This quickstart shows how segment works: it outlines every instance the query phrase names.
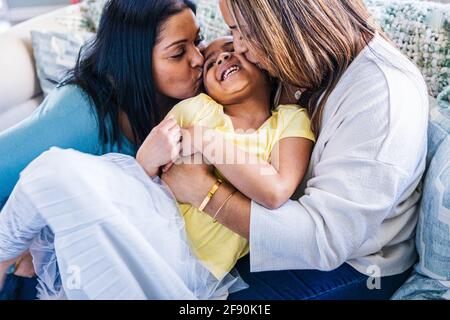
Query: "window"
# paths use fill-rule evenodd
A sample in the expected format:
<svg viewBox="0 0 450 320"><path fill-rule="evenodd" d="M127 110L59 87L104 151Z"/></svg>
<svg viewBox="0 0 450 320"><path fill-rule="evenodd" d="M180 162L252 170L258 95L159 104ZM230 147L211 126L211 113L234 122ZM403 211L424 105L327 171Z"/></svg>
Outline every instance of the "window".
<svg viewBox="0 0 450 320"><path fill-rule="evenodd" d="M5 2L4 0L0 0L0 17L3 16L4 12L6 11L6 7Z"/></svg>
<svg viewBox="0 0 450 320"><path fill-rule="evenodd" d="M26 20L31 18L57 9L63 6L71 5L71 0L42 0L38 1L34 0L0 0L1 3L3 3L3 16L13 24ZM7 6L7 10L5 9Z"/></svg>

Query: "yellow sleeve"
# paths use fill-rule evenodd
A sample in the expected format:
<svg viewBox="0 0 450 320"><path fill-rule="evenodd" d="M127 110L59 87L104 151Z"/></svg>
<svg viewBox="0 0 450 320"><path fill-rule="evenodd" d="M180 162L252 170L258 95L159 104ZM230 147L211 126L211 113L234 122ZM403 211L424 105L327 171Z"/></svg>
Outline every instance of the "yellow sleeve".
<svg viewBox="0 0 450 320"><path fill-rule="evenodd" d="M279 122L281 134L279 140L296 137L309 139L315 143L315 136L311 128L311 122L307 111L305 108L301 108L297 106L292 105L290 106L281 106L278 108L279 116Z"/></svg>
<svg viewBox="0 0 450 320"><path fill-rule="evenodd" d="M203 119L209 115L211 107L211 98L204 94L197 95L199 96L188 99L182 101L175 105L172 109L168 114L168 116L174 116L178 124L182 127L189 127L197 124Z"/></svg>

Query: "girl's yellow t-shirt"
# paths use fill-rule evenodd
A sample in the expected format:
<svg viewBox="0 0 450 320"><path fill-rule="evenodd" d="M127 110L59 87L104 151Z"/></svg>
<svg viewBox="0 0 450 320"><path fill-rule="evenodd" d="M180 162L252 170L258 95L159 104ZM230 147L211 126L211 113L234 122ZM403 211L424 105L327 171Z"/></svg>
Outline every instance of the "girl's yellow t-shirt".
<svg viewBox="0 0 450 320"><path fill-rule="evenodd" d="M169 114L174 116L181 127L188 127L198 125L220 131L238 147L269 162L272 151L279 141L285 138L298 137L315 141L307 111L297 105L282 105L273 111L271 117L258 129L251 132L235 132L231 118L224 113L224 107L205 94L201 94L193 98L182 101L173 108ZM214 275L220 279L228 273L239 259L249 253L248 241L219 223L215 223L211 217L190 205L179 203L180 211L184 218L186 231L191 245L195 254ZM220 172L216 171L216 175L221 178Z"/></svg>

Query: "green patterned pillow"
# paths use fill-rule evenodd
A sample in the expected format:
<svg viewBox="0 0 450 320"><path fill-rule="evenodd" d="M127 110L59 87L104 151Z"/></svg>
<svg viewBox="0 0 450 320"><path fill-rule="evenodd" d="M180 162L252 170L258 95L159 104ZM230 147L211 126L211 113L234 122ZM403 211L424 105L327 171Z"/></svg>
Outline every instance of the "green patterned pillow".
<svg viewBox="0 0 450 320"><path fill-rule="evenodd" d="M204 37L207 42L209 42L219 37L229 34L229 29L222 17L218 3L220 2L217 0L197 0L197 16L201 24L202 32Z"/></svg>
<svg viewBox="0 0 450 320"><path fill-rule="evenodd" d="M103 8L108 0L84 0L81 4L81 8L83 19L85 24L85 28L90 32L95 32L97 31L103 9Z"/></svg>
<svg viewBox="0 0 450 320"><path fill-rule="evenodd" d="M49 94L60 81L66 76L67 72L75 66L81 47L90 39L92 38L93 34L88 32L77 32L39 31L31 31L32 42L37 74L43 92L45 96Z"/></svg>
<svg viewBox="0 0 450 320"><path fill-rule="evenodd" d="M440 93L438 97L438 101L439 105L443 108L450 108L450 86L448 86Z"/></svg>
<svg viewBox="0 0 450 320"><path fill-rule="evenodd" d="M417 0L365 0L368 7L386 33L397 45L400 50L414 62L415 62L422 72L433 96L436 97L444 88L450 84L450 5Z"/></svg>

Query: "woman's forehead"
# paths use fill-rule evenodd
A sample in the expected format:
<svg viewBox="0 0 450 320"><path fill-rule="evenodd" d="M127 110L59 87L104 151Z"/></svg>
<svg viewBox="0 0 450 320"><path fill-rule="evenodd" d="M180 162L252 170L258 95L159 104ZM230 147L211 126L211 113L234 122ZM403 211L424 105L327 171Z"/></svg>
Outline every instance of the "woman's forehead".
<svg viewBox="0 0 450 320"><path fill-rule="evenodd" d="M168 47L173 44L178 42L194 40L198 35L200 28L198 23L193 12L189 9L186 9L181 12L169 18L161 27L159 31L159 44L164 48Z"/></svg>

